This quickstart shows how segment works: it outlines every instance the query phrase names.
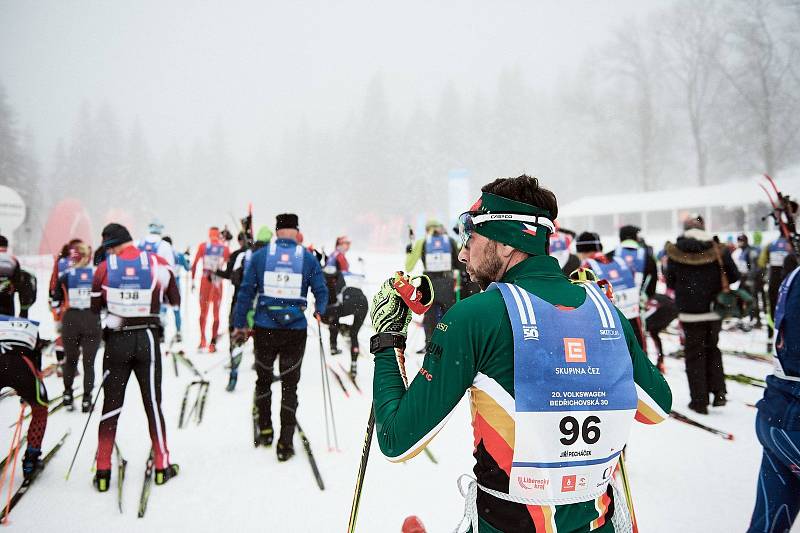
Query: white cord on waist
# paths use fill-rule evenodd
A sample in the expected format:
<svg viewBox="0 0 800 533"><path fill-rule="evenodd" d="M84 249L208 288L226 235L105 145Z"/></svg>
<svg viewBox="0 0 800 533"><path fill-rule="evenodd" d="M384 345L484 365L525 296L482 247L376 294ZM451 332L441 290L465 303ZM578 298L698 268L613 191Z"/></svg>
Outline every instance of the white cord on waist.
<svg viewBox="0 0 800 533"><path fill-rule="evenodd" d="M477 492L479 488L486 493L502 500L524 505L550 506L555 505L552 501L547 499L527 498L512 495L481 486L474 477L463 473L457 480L457 485L461 494L465 499L464 514L454 533L465 533L471 529L473 533L478 533ZM615 509L612 519L616 533L632 533L632 526L625 499L618 489L615 482L611 482L614 497ZM584 495L559 500L558 505L565 505L585 502L591 500ZM465 478L468 480L465 488L461 481Z"/></svg>

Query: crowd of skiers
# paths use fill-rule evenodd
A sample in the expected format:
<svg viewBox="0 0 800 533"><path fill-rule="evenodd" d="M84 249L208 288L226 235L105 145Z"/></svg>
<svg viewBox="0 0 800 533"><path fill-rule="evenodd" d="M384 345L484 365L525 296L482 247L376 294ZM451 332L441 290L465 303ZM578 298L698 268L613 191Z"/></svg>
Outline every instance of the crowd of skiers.
<svg viewBox="0 0 800 533"><path fill-rule="evenodd" d="M410 229L404 271L411 272L421 262L424 281L414 293L424 300L426 286L431 300L424 303L424 369L430 390L418 386L412 396L395 387L397 365L380 363L404 348L412 304L400 288L412 279L400 275L381 286L372 304L372 320L376 333L370 350L376 355L375 389L383 398L377 421L391 419L395 431L379 434L382 451L392 457L411 457L438 431L452 407L445 398L463 396L462 384L451 381L436 388L434 376L451 375L439 366L456 364L477 403L474 413L486 427L476 434L476 460L490 469L478 476L478 507L473 525L539 530L547 519L531 511L538 503L506 499L510 477L493 471L507 459L495 443L480 441L501 430L502 416L481 409L483 399L507 407L497 386L516 397L515 387L534 386L512 380L491 365L475 370L476 360L441 357L444 352L467 358L488 333L464 328L479 315L485 322L503 308L512 322L499 326L494 342L509 342L512 365L527 349L520 339L570 344L598 312L601 330L618 332L604 347L634 360L634 374L616 377L639 385L639 421L660 422L670 410L671 396L664 380L646 366L648 335L655 346L655 368L664 373L664 352L660 336L677 317L690 394L689 408L700 415L726 404L725 375L719 341L723 318L737 318L742 329L767 327L775 331L776 375L768 377L765 397L758 405L757 434L765 449L751 532L790 523L800 509L797 458L787 451L787 443L799 447L800 428L800 292L796 256L790 239L781 237L763 247L741 234L734 243L722 243L707 230L702 215L687 216L679 237L656 254L634 225L620 227L618 246L607 251L598 232L576 233L558 226L556 197L526 176L484 186L482 197L454 229L460 243L436 219L426 222L425 235L417 240ZM99 491L108 491L116 429L131 372L139 383L148 422L156 484L163 484L180 472L177 464L171 463L161 405L161 354L166 316L174 315L175 337L168 340L169 349L182 341L181 270L188 274L187 290L199 276L199 351L216 352L220 333L220 311L226 279L234 289L228 319L230 355L229 391L235 389L243 344L252 338L255 357L254 427L256 446L271 446L275 437L271 415L272 382L281 382L280 428L275 449L281 462L294 456L298 386L307 336L308 290L314 294L313 314L321 340L321 324L328 325L330 354L341 354L340 335L349 339L351 380L356 378L361 347L358 336L371 307L362 289L364 274L352 271L347 255L352 242L345 234L337 238L331 255L304 244L297 214L278 214L274 229L266 226L253 233L251 217L243 221L236 251L229 250L230 232L212 226L189 264L189 252L176 252L160 221L152 221L144 238L136 242L126 227L113 223L105 226L97 252L79 238L66 243L55 259L49 286L50 305L58 337L53 341L58 367L41 369L44 342L38 335L38 323L26 316L36 297L36 280L8 250L8 240L0 235L0 345L13 354L0 357L0 387L11 387L31 407L32 417L22 462L26 478L40 466L41 444L47 421L48 396L41 379L54 370L63 378L63 406L70 411L80 395L82 411L90 414L96 402L95 356L104 344L101 386L104 392L98 439L94 484ZM599 528L611 518L609 502L619 497L604 474L591 507L601 511L589 520ZM599 387L617 397L616 409L636 410L635 391L618 389L609 366ZM565 322L558 308L580 310L582 324ZM78 396L73 388L82 356L83 390ZM541 322L557 324L555 342L543 331ZM586 362L584 344L566 358ZM584 503L552 498L553 505L579 505ZM548 465L529 475L552 476ZM614 329L613 306L624 320ZM610 422L609 414L598 409L596 419ZM405 435L399 442L383 440L390 434ZM483 346L487 353L499 350L499 344ZM778 485L787 483L795 489L788 494ZM616 465L616 455L598 464ZM531 422L530 431L541 431L544 427ZM468 304L467 297L482 293L482 297ZM517 517L519 505L530 509ZM496 385L482 389L487 379Z"/></svg>

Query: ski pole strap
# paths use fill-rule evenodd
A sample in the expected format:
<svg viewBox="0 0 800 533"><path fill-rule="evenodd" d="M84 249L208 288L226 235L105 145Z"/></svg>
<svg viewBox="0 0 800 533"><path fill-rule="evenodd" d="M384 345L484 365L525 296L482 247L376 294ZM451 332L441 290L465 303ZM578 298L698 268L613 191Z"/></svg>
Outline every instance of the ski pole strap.
<svg viewBox="0 0 800 533"><path fill-rule="evenodd" d="M515 496L488 488L478 483L475 478L467 474L462 474L457 481L457 485L461 494L465 499L464 514L454 533L467 533L471 528L472 533L478 533L479 518L477 507L477 494L479 489L488 494L502 500L523 505L552 506L551 502L546 499L526 498ZM633 531L631 519L627 507L624 503L626 501L613 480L611 484L614 496L614 513L612 520L616 533L632 533ZM586 502L585 497L576 496L570 500L566 500L566 504ZM466 486L461 482L467 479Z"/></svg>

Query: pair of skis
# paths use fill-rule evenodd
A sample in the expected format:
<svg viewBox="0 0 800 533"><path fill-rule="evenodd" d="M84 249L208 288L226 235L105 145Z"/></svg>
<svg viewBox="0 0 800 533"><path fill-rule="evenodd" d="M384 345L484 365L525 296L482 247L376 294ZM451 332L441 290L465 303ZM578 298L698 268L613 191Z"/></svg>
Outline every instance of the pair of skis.
<svg viewBox="0 0 800 533"><path fill-rule="evenodd" d="M43 458L40 466L32 472L28 478L23 480L22 484L13 495L9 501L7 506L3 508L0 514L0 522L5 522L7 516L13 509L27 492L47 465L61 448L69 435L71 430L67 430L58 442L54 446Z"/></svg>
<svg viewBox="0 0 800 533"><path fill-rule="evenodd" d="M310 442L296 417L296 411L285 405L280 406L295 413L295 424L305 452L317 484L320 490L325 490L325 486L311 447ZM254 391L252 412L253 432L253 442L255 447L259 447L259 436L260 432L258 422L258 415L257 398ZM280 377L274 376L273 381L280 381Z"/></svg>
<svg viewBox="0 0 800 533"><path fill-rule="evenodd" d="M210 383L204 376L182 352L178 351L173 353L174 357L190 369L197 378L187 385L183 396L179 415L178 428L184 428L184 422L190 420L194 415L195 422L199 425L202 421L203 416ZM192 389L196 389L197 393L187 417L186 410L190 393Z"/></svg>
<svg viewBox="0 0 800 533"><path fill-rule="evenodd" d="M142 488L138 510L137 515L138 518L143 518L146 511L153 482L154 472L154 449L151 447L148 459L147 459L143 485Z"/></svg>
<svg viewBox="0 0 800 533"><path fill-rule="evenodd" d="M146 512L153 482L154 472L154 449L151 447L146 465L143 484L137 514L137 518L143 518ZM127 465L128 461L122 456L119 448L115 441L114 447L117 453L117 495L119 512L123 514L123 489Z"/></svg>
<svg viewBox="0 0 800 533"><path fill-rule="evenodd" d="M49 400L48 405L50 406L55 405L49 409L48 413L48 417L53 414L59 411L65 407L63 400L63 394ZM83 396L83 393L79 393L73 397L73 400L77 400ZM28 412L24 417L24 420L26 420L32 416L32 412ZM9 425L9 428L13 427L16 423Z"/></svg>
<svg viewBox="0 0 800 533"><path fill-rule="evenodd" d="M182 400L178 424L178 428L183 428L185 422L191 421L194 416L195 423L199 425L202 421L203 416L210 383L209 381L202 379L190 382L187 386ZM194 401L187 415L186 410L189 396L192 389L196 389L197 393Z"/></svg>
<svg viewBox="0 0 800 533"><path fill-rule="evenodd" d="M723 355L728 355L738 357L744 359L770 364L772 363L772 357L770 354L763 352L754 352L741 350L727 349L719 349ZM681 359L685 358L685 352L683 349L679 349L670 353L666 353L665 355L672 358Z"/></svg>
<svg viewBox="0 0 800 533"><path fill-rule="evenodd" d="M328 360L326 363L327 368L336 381L346 397L350 398L350 392L346 386L342 374L347 379L355 390L361 395L363 393L354 376L349 373L338 359L334 359L336 363L336 367Z"/></svg>

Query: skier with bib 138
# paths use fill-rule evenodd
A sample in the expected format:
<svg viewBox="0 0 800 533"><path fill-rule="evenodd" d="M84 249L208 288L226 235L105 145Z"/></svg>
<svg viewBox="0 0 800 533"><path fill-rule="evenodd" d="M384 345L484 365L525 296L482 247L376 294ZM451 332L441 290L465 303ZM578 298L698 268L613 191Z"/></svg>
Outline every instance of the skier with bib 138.
<svg viewBox="0 0 800 533"><path fill-rule="evenodd" d="M671 407L671 392L665 380L641 350L628 321L594 283L571 284L548 251L548 238L558 211L555 195L529 176L496 180L483 187L481 199L459 219L464 247L458 257L485 291L458 303L437 323L420 372L406 391L397 359L402 357L410 312L388 280L374 297L372 317L377 334L371 339L371 351L375 354L374 393L375 421L380 449L392 462L405 461L420 452L442 427L466 391L470 391L476 479L468 482L466 512L460 531L550 531L617 531L627 519L626 502L610 479L635 419L648 425L663 421Z"/></svg>

